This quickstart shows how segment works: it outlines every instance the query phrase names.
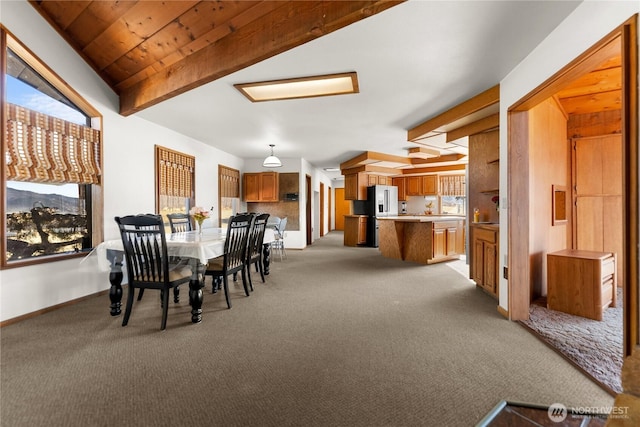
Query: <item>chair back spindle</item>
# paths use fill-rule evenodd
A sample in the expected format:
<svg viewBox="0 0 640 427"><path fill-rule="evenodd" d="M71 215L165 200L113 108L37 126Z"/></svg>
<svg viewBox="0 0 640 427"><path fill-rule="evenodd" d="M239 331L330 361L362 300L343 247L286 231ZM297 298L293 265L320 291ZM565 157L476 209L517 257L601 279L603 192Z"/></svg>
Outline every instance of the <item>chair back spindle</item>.
<svg viewBox="0 0 640 427"><path fill-rule="evenodd" d="M191 219L189 215L185 213L173 213L167 215L169 222L171 233L184 232L192 231L192 226Z"/></svg>

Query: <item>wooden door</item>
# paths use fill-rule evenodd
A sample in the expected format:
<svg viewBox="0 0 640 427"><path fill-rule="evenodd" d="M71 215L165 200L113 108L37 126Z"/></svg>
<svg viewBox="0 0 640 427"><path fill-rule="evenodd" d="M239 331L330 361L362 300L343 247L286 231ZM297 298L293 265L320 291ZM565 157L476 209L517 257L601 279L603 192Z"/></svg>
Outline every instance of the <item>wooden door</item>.
<svg viewBox="0 0 640 427"><path fill-rule="evenodd" d="M624 282L623 277L623 231L624 221L623 217L622 174L622 139L620 134L595 137L574 139L573 144L573 175L574 203L575 207L574 214L573 241L575 249L617 253L618 261L617 269L618 282L621 287Z"/></svg>
<svg viewBox="0 0 640 427"><path fill-rule="evenodd" d="M311 199L313 194L312 191L312 187L311 176L306 175L306 206L305 210L306 214L306 243L308 246L312 244L313 240L312 217L312 208Z"/></svg>
<svg viewBox="0 0 640 427"><path fill-rule="evenodd" d="M332 188L330 185L328 188L328 199L327 203L328 207L327 206L328 224L328 232L332 231L333 230L332 225L333 212L332 211Z"/></svg>
<svg viewBox="0 0 640 427"><path fill-rule="evenodd" d="M324 224L325 216L325 212L324 208L325 204L324 199L325 201L324 190L324 183L320 183L320 215L320 234L319 232L320 237L324 236L325 232Z"/></svg>
<svg viewBox="0 0 640 427"><path fill-rule="evenodd" d="M344 220L344 216L351 214L351 204L349 200L345 200L345 188L335 188L335 230L344 231L345 227Z"/></svg>

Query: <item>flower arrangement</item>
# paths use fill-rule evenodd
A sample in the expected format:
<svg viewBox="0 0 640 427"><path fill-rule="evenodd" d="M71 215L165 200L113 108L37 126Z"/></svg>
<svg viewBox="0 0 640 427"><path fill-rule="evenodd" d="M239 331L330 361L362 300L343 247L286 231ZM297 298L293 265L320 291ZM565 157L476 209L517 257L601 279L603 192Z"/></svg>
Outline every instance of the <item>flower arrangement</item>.
<svg viewBox="0 0 640 427"><path fill-rule="evenodd" d="M428 215L431 215L433 212L433 201L429 201L429 203L425 204L425 207L428 209L424 212Z"/></svg>
<svg viewBox="0 0 640 427"><path fill-rule="evenodd" d="M189 213L194 219L198 224L199 231L201 231L203 221L209 217L210 213L210 212L201 207L197 206L190 208Z"/></svg>
<svg viewBox="0 0 640 427"><path fill-rule="evenodd" d="M495 195L497 196L493 196L491 200L494 204L495 202L496 210L499 211L499 196Z"/></svg>

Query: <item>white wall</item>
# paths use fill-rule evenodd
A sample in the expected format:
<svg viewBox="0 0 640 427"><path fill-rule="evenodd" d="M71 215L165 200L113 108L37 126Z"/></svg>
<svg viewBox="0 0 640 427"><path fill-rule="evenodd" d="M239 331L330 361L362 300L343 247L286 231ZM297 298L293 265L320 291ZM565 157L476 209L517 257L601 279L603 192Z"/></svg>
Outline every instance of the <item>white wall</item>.
<svg viewBox="0 0 640 427"><path fill-rule="evenodd" d="M103 145L104 223L105 239L120 238L113 216L155 211L154 168L154 144L160 145L196 156L196 203L205 207L217 206L218 163L242 170L244 166L244 160L136 117L123 117L118 114L118 98L81 58L74 52L26 1L3 1L1 5L3 25L18 39L103 115ZM108 273L98 272L94 255L83 260L77 259L48 263L35 266L0 270L0 321L6 320L109 288ZM214 209L214 218L204 226L217 224L217 209ZM109 300L105 297L105 315L108 315Z"/></svg>
<svg viewBox="0 0 640 427"><path fill-rule="evenodd" d="M618 27L635 14L640 12L640 2L634 1L584 1L555 30L500 82L500 188L501 200L500 207L502 211L500 215L500 273L507 261L508 245L508 217L506 196L508 192L507 162L508 156L507 145L508 131L507 112L510 107L600 40ZM508 281L500 278L500 306L508 310Z"/></svg>

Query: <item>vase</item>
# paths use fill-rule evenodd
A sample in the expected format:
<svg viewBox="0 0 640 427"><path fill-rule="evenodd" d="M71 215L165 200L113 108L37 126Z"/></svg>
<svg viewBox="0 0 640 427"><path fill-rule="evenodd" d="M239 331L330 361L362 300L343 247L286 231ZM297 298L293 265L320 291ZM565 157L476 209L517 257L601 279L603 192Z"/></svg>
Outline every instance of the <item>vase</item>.
<svg viewBox="0 0 640 427"><path fill-rule="evenodd" d="M203 220L197 220L198 228L198 235L202 235L202 226Z"/></svg>

